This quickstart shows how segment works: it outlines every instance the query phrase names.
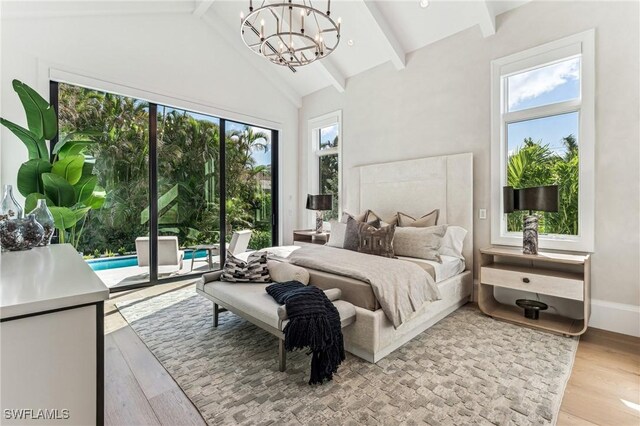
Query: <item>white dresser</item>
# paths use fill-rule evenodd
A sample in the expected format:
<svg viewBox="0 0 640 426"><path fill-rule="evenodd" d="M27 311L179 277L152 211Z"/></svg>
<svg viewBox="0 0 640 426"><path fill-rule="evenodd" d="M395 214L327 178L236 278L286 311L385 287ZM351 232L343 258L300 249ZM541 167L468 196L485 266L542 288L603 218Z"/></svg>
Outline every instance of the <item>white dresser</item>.
<svg viewBox="0 0 640 426"><path fill-rule="evenodd" d="M103 331L104 309L103 303L109 296L108 289L70 244L35 248L28 251L1 253L0 261L0 425L35 424L80 425L103 424L104 390L104 335Z"/></svg>

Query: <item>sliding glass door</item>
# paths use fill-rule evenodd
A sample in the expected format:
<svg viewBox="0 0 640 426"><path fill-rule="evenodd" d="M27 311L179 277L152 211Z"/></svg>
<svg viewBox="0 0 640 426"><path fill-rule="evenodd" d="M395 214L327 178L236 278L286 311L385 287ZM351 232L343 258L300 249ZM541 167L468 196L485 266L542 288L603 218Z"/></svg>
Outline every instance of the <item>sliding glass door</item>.
<svg viewBox="0 0 640 426"><path fill-rule="evenodd" d="M237 254L277 244L277 152L278 132L186 110L63 83L51 82L52 102L59 110L60 132L52 147L66 139L78 142L77 155L82 155L97 178L97 188L107 196L104 205L91 210L73 242L89 264L111 289L117 291L174 280L221 268L227 250Z"/></svg>

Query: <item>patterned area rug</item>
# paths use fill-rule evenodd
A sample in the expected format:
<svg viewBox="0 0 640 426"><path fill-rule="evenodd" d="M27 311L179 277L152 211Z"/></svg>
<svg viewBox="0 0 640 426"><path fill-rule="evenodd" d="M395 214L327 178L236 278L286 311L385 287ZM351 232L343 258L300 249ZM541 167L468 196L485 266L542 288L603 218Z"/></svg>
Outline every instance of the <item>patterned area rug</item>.
<svg viewBox="0 0 640 426"><path fill-rule="evenodd" d="M564 389L572 367L579 340L536 331L489 319L473 307L463 307L376 364L369 363L349 354L332 382L321 386L307 385L310 359L305 352L288 353L287 371L282 373L277 370L277 339L232 313L221 313L218 329L212 327L212 303L195 293L193 286L146 300L118 304L118 308L136 332L196 406L209 424L385 424L476 425L528 425L555 424Z"/></svg>

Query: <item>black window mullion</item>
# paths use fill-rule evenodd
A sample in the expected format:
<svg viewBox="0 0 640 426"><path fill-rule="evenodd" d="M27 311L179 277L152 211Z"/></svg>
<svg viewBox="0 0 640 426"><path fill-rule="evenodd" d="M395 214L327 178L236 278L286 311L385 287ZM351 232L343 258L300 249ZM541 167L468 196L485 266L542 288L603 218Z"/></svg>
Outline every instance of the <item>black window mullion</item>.
<svg viewBox="0 0 640 426"><path fill-rule="evenodd" d="M53 105L54 110L59 122L59 83L55 81L49 81L49 87L50 105ZM49 145L50 153L50 161L53 162L54 158L53 150L55 146L59 139L59 129L54 137L54 138L50 140L50 147Z"/></svg>
<svg viewBox="0 0 640 426"><path fill-rule="evenodd" d="M149 103L149 195L149 248L150 270L150 284L156 284L158 280L158 214L157 169L157 104L153 103Z"/></svg>
<svg viewBox="0 0 640 426"><path fill-rule="evenodd" d="M220 198L219 204L220 218L220 265L223 266L226 259L226 200L227 196L226 185L226 120L221 118L219 124L219 162L220 166L219 181L220 188L219 192Z"/></svg>
<svg viewBox="0 0 640 426"><path fill-rule="evenodd" d="M277 130L272 130L271 147L272 151L271 156L271 213L272 217L271 221L272 229L272 246L278 246L279 240L279 228L278 219L279 189L278 184L279 178L278 174L279 170L279 134Z"/></svg>

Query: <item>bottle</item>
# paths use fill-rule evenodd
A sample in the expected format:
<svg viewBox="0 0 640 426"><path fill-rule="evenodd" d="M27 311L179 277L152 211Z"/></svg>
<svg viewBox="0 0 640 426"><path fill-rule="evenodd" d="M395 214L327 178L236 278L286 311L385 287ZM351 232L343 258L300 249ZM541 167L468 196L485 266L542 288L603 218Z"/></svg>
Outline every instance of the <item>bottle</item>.
<svg viewBox="0 0 640 426"><path fill-rule="evenodd" d="M0 205L0 222L11 219L23 219L23 211L22 209L13 196L13 192L12 185L4 185L4 196Z"/></svg>
<svg viewBox="0 0 640 426"><path fill-rule="evenodd" d="M47 206L45 198L37 200L37 205L35 209L30 212L30 215L34 215L37 222L41 225L44 230L44 236L42 240L37 246L44 246L49 245L55 229L54 226L54 219L50 211Z"/></svg>

